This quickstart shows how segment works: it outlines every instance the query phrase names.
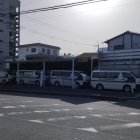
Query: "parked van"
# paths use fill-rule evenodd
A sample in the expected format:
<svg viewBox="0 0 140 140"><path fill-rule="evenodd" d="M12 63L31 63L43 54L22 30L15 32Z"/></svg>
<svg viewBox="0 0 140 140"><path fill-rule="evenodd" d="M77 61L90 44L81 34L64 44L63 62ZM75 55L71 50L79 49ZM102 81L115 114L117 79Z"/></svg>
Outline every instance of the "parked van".
<svg viewBox="0 0 140 140"><path fill-rule="evenodd" d="M52 70L50 74L50 81L51 85L58 86L56 87L61 86L72 86L72 71L70 70ZM73 81L74 79L74 84L75 88L79 88L81 86L88 85L89 81L88 76L83 72L78 71L74 71L74 76Z"/></svg>
<svg viewBox="0 0 140 140"><path fill-rule="evenodd" d="M32 70L19 70L18 72L17 70L16 77L17 84L23 85L24 84L32 84L38 86L40 85L40 71Z"/></svg>
<svg viewBox="0 0 140 140"><path fill-rule="evenodd" d="M126 71L111 71L95 70L97 71L92 71L91 76L91 85L92 87L97 89L98 90L109 89L118 90L122 90L128 93L128 92L132 92L133 93L136 88L136 79L132 72Z"/></svg>
<svg viewBox="0 0 140 140"><path fill-rule="evenodd" d="M7 72L5 71L0 71L0 83L5 84L9 82L9 78L10 78Z"/></svg>

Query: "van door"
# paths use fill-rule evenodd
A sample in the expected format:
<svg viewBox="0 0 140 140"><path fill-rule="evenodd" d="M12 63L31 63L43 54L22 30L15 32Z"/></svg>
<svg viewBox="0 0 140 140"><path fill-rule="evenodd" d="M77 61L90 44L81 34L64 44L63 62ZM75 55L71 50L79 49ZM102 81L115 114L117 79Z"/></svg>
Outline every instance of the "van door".
<svg viewBox="0 0 140 140"><path fill-rule="evenodd" d="M63 79L62 77L63 81L63 86L71 86L72 85L72 81L71 72L66 72L68 71L64 72L63 73Z"/></svg>
<svg viewBox="0 0 140 140"><path fill-rule="evenodd" d="M122 88L120 88L122 83L121 84L120 77L120 73L118 72L107 72L106 73L105 72L106 76L105 80L106 79L104 82L104 88L109 89L117 89L115 90L120 89Z"/></svg>

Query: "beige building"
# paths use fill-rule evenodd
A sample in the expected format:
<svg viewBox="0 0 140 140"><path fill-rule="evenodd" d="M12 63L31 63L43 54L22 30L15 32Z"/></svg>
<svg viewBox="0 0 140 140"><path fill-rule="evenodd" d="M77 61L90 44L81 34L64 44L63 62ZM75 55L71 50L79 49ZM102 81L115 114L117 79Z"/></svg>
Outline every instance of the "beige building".
<svg viewBox="0 0 140 140"><path fill-rule="evenodd" d="M0 69L4 68L4 62L5 60L10 58L14 59L15 57L15 51L18 46L19 46L20 40L20 1L18 0L0 0Z"/></svg>

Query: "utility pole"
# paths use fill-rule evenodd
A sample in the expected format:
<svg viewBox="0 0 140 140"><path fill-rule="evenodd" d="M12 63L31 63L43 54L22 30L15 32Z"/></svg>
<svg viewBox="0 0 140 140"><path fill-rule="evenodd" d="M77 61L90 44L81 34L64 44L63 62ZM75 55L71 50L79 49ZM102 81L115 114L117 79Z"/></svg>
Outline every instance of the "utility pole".
<svg viewBox="0 0 140 140"><path fill-rule="evenodd" d="M100 70L100 63L99 50L99 42L97 42L97 45L93 45L97 47L98 59L98 70Z"/></svg>

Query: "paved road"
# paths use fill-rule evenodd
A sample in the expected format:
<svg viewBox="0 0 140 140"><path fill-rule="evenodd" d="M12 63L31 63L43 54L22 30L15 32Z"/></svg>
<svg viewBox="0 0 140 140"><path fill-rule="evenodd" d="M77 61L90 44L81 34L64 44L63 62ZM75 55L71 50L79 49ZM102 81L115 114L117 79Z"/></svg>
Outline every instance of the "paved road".
<svg viewBox="0 0 140 140"><path fill-rule="evenodd" d="M10 95L0 92L0 140L140 140L140 101L122 101L118 102L112 101L104 101L91 98L72 97L43 95L38 96L35 94L23 94L19 93L19 95L16 94Z"/></svg>

